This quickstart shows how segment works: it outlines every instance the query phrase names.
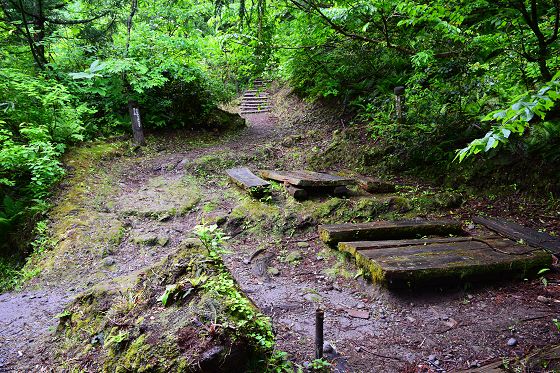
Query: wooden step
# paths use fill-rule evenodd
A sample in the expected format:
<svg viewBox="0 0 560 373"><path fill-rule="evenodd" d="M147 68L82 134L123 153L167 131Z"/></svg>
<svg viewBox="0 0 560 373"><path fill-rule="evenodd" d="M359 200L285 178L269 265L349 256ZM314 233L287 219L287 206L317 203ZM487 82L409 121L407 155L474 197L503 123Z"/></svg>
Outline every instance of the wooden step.
<svg viewBox="0 0 560 373"><path fill-rule="evenodd" d="M241 106L256 107L264 105L268 105L268 103L250 102L243 102L242 101Z"/></svg>
<svg viewBox="0 0 560 373"><path fill-rule="evenodd" d="M322 173L310 171L284 171L264 170L260 170L259 173L263 178L288 183L297 187L305 188L322 187L331 187L344 186L353 183L352 179L337 176L326 173Z"/></svg>
<svg viewBox="0 0 560 373"><path fill-rule="evenodd" d="M246 103L267 104L269 103L269 100L263 99L244 99L243 98L242 103Z"/></svg>
<svg viewBox="0 0 560 373"><path fill-rule="evenodd" d="M243 99L251 99L249 100L259 99L268 100L269 98L269 96L267 95L256 95L248 94L243 96Z"/></svg>
<svg viewBox="0 0 560 373"><path fill-rule="evenodd" d="M246 109L253 110L264 109L268 109L272 108L268 105L242 105L239 107L241 110Z"/></svg>
<svg viewBox="0 0 560 373"><path fill-rule="evenodd" d="M507 221L503 219L478 216L473 218L473 222L480 224L499 234L514 240L519 241L521 240L528 245L547 250L556 255L560 255L560 239L532 229L513 222Z"/></svg>
<svg viewBox="0 0 560 373"><path fill-rule="evenodd" d="M252 196L256 197L260 197L269 193L270 193L270 183L260 178L251 172L248 168L244 167L236 168L225 170L232 182L249 192Z"/></svg>
<svg viewBox="0 0 560 373"><path fill-rule="evenodd" d="M402 221L379 221L367 223L353 224L322 225L318 227L319 236L325 243L334 247L340 242L385 240L395 239L416 238L424 236L437 235L441 236L454 235L466 235L461 226L461 222L450 220L424 221L409 220Z"/></svg>
<svg viewBox="0 0 560 373"><path fill-rule="evenodd" d="M551 255L543 250L537 250L505 238L483 239L474 238L470 240L451 240L447 242L426 242L414 245L409 241L405 243L393 242L394 246L381 244L381 245L350 242L342 242L338 245L340 250L353 253L357 264L369 273L373 281L386 283L393 286L414 285L429 283L445 284L448 280L479 280L489 278L501 278L506 275L521 278L528 275L535 275L537 271L551 264Z"/></svg>
<svg viewBox="0 0 560 373"><path fill-rule="evenodd" d="M257 114L264 113L268 113L271 111L268 109L265 109L263 110L244 111L240 111L240 114Z"/></svg>

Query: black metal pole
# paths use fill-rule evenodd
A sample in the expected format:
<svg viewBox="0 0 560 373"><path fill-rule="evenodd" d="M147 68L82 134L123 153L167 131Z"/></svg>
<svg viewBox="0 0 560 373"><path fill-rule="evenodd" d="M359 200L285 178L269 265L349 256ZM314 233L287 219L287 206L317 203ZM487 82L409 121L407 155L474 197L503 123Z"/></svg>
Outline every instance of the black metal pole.
<svg viewBox="0 0 560 373"><path fill-rule="evenodd" d="M323 357L324 329L323 331L324 315L324 311L320 308L316 308L315 320L316 324L315 333L315 355L316 359L320 359Z"/></svg>

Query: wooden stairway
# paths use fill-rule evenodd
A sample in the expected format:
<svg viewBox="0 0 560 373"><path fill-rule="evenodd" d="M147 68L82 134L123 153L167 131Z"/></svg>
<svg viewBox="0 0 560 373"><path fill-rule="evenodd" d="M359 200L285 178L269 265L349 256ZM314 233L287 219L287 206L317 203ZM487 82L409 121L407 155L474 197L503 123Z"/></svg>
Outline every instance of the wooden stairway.
<svg viewBox="0 0 560 373"><path fill-rule="evenodd" d="M240 107L240 115L249 114L256 114L270 112L270 106L268 93L266 91L266 84L269 82L259 79L258 79L253 82L251 90L250 88L244 93Z"/></svg>

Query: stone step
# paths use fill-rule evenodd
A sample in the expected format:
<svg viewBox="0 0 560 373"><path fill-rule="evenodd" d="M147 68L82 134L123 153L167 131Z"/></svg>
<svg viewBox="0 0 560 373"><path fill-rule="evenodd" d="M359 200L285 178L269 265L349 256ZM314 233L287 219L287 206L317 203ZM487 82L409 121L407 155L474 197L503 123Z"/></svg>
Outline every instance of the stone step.
<svg viewBox="0 0 560 373"><path fill-rule="evenodd" d="M433 221L421 220L403 220L399 221L379 221L367 223L349 224L322 225L318 227L319 236L325 243L334 247L340 242L367 241L414 238L433 235L445 236L450 235L465 235L460 221L448 220L437 220ZM260 172L261 176L266 179L267 177Z"/></svg>

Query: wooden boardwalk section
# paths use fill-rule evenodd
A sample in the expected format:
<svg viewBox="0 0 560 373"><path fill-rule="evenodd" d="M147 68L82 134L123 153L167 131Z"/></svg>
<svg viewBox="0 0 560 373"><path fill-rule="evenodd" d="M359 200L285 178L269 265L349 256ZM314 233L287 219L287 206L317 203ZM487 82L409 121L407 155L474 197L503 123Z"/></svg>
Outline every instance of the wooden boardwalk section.
<svg viewBox="0 0 560 373"><path fill-rule="evenodd" d="M480 281L485 279L509 277L523 278L551 265L552 260L550 252L495 234L480 237L468 236L462 229L459 221L380 221L372 223L331 225L319 226L319 236L327 244L353 256L358 266L366 270L374 282L380 282L396 287L426 284L444 284L459 281ZM450 235L463 235L451 237Z"/></svg>

